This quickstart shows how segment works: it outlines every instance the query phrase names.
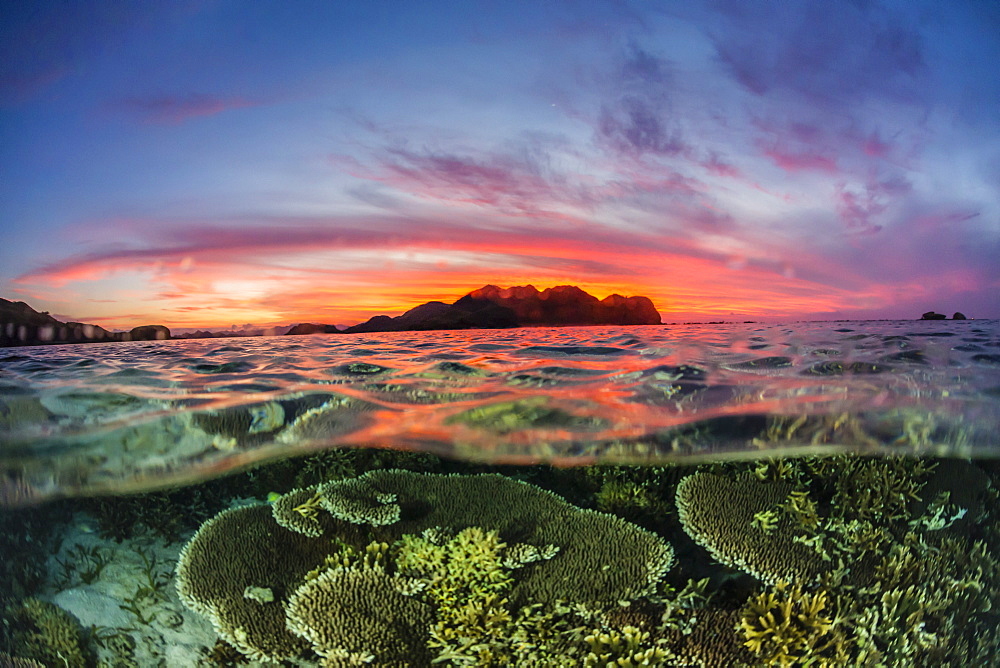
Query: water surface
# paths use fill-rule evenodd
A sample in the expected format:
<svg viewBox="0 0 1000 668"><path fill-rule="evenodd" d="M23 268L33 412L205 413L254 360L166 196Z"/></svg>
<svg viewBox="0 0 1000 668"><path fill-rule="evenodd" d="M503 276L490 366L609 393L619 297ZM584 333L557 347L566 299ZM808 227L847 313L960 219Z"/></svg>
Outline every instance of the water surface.
<svg viewBox="0 0 1000 668"><path fill-rule="evenodd" d="M579 464L602 462L649 463L844 451L992 457L1000 452L995 433L1000 420L1000 328L997 321L865 322L546 328L216 339L8 348L0 352L0 499L8 506L66 495L136 491L207 478L259 461L334 447L380 447L425 451L452 458L489 462Z"/></svg>

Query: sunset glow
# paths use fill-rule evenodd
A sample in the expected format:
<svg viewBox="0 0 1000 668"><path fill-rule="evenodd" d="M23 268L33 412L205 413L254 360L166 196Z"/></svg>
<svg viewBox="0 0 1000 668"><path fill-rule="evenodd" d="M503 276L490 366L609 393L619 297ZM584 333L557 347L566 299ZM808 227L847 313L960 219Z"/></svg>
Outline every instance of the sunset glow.
<svg viewBox="0 0 1000 668"><path fill-rule="evenodd" d="M0 225L0 294L62 318L121 328L156 322L180 329L317 322L351 324L435 300L450 302L483 285L577 285L600 298L612 293L650 296L665 322L732 319L916 318L928 310L1000 318L1000 13L987 2L594 2L338 3L227 3L192 0L173 3L21 3L4 11L0 77Z"/></svg>

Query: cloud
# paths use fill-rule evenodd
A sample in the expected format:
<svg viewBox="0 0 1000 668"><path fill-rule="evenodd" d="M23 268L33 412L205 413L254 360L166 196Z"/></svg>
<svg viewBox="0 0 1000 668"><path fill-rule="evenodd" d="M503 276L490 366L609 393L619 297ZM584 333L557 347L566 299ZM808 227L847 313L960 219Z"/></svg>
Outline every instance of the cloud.
<svg viewBox="0 0 1000 668"><path fill-rule="evenodd" d="M913 185L901 176L892 176L882 180L871 178L860 188L849 186L843 183L837 185L836 201L837 211L849 230L863 234L873 234L883 228L874 222L896 200L910 193Z"/></svg>
<svg viewBox="0 0 1000 668"><path fill-rule="evenodd" d="M910 101L920 98L920 81L927 72L924 42L915 24L904 12L887 10L878 3L832 3L818 0L796 3L745 3L738 0L726 0L717 4L723 19L722 27L712 36L718 60L732 77L746 90L758 96L789 92L815 102L839 107L871 98L889 98Z"/></svg>
<svg viewBox="0 0 1000 668"><path fill-rule="evenodd" d="M713 175L732 178L742 178L742 173L738 168L726 161L715 151L710 151L707 158L702 160L701 165Z"/></svg>
<svg viewBox="0 0 1000 668"><path fill-rule="evenodd" d="M478 158L453 152L416 151L403 148L389 148L382 166L390 182L415 194L491 207L501 210L537 211L554 198L555 193L543 168L531 155L488 154Z"/></svg>
<svg viewBox="0 0 1000 668"><path fill-rule="evenodd" d="M837 174L839 170L835 157L814 152L791 152L776 148L768 148L763 151L763 155L770 159L774 164L787 172L796 172L808 170L824 172L830 174Z"/></svg>
<svg viewBox="0 0 1000 668"><path fill-rule="evenodd" d="M598 143L614 153L635 157L647 155L664 156L676 156L688 149L678 124L670 118L670 93L672 82L669 62L633 44L614 77L610 98L602 104L596 125Z"/></svg>
<svg viewBox="0 0 1000 668"><path fill-rule="evenodd" d="M155 124L176 125L194 118L210 116L230 110L259 106L261 102L238 97L222 97L198 93L190 93L185 95L175 96L143 97L131 97L120 101L116 106L139 117L145 122Z"/></svg>

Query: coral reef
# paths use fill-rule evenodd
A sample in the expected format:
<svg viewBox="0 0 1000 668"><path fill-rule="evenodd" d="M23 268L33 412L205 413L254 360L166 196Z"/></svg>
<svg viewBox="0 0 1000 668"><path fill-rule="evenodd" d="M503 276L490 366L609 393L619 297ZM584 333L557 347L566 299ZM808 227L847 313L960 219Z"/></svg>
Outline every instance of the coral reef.
<svg viewBox="0 0 1000 668"><path fill-rule="evenodd" d="M778 512L794 489L790 484L779 482L762 482L752 476L744 475L736 479L699 471L684 479L677 487L676 502L682 527L695 541L722 563L744 571L765 582L775 583L780 580L812 582L829 569L828 565L817 558L816 553L808 546L796 541L791 529L796 521L788 514Z"/></svg>
<svg viewBox="0 0 1000 668"><path fill-rule="evenodd" d="M719 560L755 576L768 585L751 595L743 607L739 624L747 646L764 665L808 665L978 665L985 657L995 661L997 650L994 611L1000 603L999 570L990 545L961 524L968 517L992 527L996 521L983 504L992 491L988 477L969 463L946 462L939 473L932 462L895 457L869 458L839 456L759 463L750 476L742 465L715 466L716 473L697 472L681 481L676 494L683 529ZM803 561L811 563L811 572L800 568Z"/></svg>
<svg viewBox="0 0 1000 668"><path fill-rule="evenodd" d="M0 668L45 668L44 664L40 663L33 659L29 659L21 657L14 657L4 652L0 652Z"/></svg>
<svg viewBox="0 0 1000 668"><path fill-rule="evenodd" d="M5 621L9 621L13 629L12 650L20 660L32 659L49 666L86 666L88 657L84 649L83 632L78 622L72 615L52 603L29 597L16 606L9 606L5 611Z"/></svg>
<svg viewBox="0 0 1000 668"><path fill-rule="evenodd" d="M227 510L205 523L183 550L177 568L178 592L185 605L209 619L222 639L252 659L275 661L301 656L310 649L332 662L397 662L424 652L480 665L502 665L534 655L578 666L587 653L637 661L659 657L658 640L644 645L647 636L586 622L597 640L587 645L581 619L562 601L602 605L655 593L673 559L673 549L658 536L614 516L574 507L553 493L498 475L429 475L393 469L295 490L276 499L272 506L254 506Z"/></svg>
<svg viewBox="0 0 1000 668"><path fill-rule="evenodd" d="M184 604L209 619L221 637L250 658L265 660L278 660L299 656L308 646L306 642L286 629L284 606L287 598L308 572L322 564L330 549L330 538L313 537L287 530L276 524L268 506L252 506L227 510L205 523L181 552L177 568L177 591ZM246 597L248 587L271 590L274 601L261 603L259 596Z"/></svg>
<svg viewBox="0 0 1000 668"><path fill-rule="evenodd" d="M658 536L620 518L572 506L557 495L534 486L499 475L433 475L397 470L372 471L354 479L330 482L319 486L314 504L337 519L367 526L375 537L391 543L405 534L417 534L434 527L464 528L474 526L497 531L505 541L559 547L559 557L546 562L544 568L529 569L518 580L511 593L518 602L578 601L627 599L651 593L674 562L673 549ZM287 504L274 504L279 523L288 521ZM305 492L294 492L297 502ZM312 512L307 502L303 512Z"/></svg>
<svg viewBox="0 0 1000 668"><path fill-rule="evenodd" d="M426 644L426 630L432 620L431 607L400 592L392 577L381 568L354 568L334 567L307 581L294 592L287 604L287 625L292 632L309 641L313 650L324 658L363 663L377 661L379 665L408 662L424 666L429 662Z"/></svg>
<svg viewBox="0 0 1000 668"><path fill-rule="evenodd" d="M826 612L828 593L822 589L814 593L805 592L799 585L791 587L786 582L779 582L770 590L751 598L742 611L740 627L746 639L746 646L765 664L785 667L805 664L831 667L845 664L847 658L843 635Z"/></svg>
<svg viewBox="0 0 1000 668"><path fill-rule="evenodd" d="M254 467L245 473L184 490L86 501L85 508L97 513L101 534L147 538L176 535L237 496L261 498L274 489L293 491L269 496L273 503L226 510L205 522L183 550L177 568L177 592L184 604L209 621L221 639L214 649L190 647L213 666L255 661L318 665L608 666L649 665L703 667L993 665L999 653L1000 569L994 556L1000 540L996 519L1000 465L990 462L837 456L655 467L597 466L574 469L511 467L502 475L421 455L375 450L340 450ZM83 666L98 656L105 665L138 665L149 658L136 630L92 626L88 632L36 599L21 600L39 586L36 575L5 595L9 624L0 637L0 652L40 665L66 665L42 646L43 637L80 648ZM108 556L124 546L101 544L93 532L82 545L63 546L49 562L48 587L84 588L113 576ZM53 505L40 525L28 509L3 517L12 563L38 539L35 553L44 562L53 546L44 533L53 520L81 522ZM164 628L164 621L128 597L118 606L136 627ZM164 584L156 569L162 558L146 561L147 580L140 588L153 600ZM405 471L387 466L464 473L447 475ZM185 634L193 622L210 627L185 611ZM918 420L907 438L922 439ZM6 565L11 580L25 570Z"/></svg>

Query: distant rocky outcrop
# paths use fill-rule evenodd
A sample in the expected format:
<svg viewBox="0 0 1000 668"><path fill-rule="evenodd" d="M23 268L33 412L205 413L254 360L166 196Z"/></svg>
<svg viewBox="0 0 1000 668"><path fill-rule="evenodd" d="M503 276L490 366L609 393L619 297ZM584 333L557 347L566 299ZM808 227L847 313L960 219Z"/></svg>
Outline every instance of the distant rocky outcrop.
<svg viewBox="0 0 1000 668"><path fill-rule="evenodd" d="M100 326L76 322L62 322L54 318L46 312L38 312L23 302L16 302L0 298L0 346L42 345L48 344L114 342L137 340L158 340L171 338L169 329L161 325L148 325L135 328L128 332L110 332Z"/></svg>
<svg viewBox="0 0 1000 668"><path fill-rule="evenodd" d="M309 323L300 323L290 328L286 333L288 335L305 335L319 333L336 333L340 331L336 326L332 325Z"/></svg>
<svg viewBox="0 0 1000 668"><path fill-rule="evenodd" d="M649 299L641 296L625 297L615 294L600 300L575 286L560 286L540 291L530 285L503 289L492 284L471 292L450 305L434 300L410 310L398 317L376 316L366 322L346 329L345 333L483 328L509 328L523 326L593 325L631 325L660 324L660 316Z"/></svg>
<svg viewBox="0 0 1000 668"><path fill-rule="evenodd" d="M259 327L247 325L240 328L233 328L225 330L209 331L211 330L196 330L188 332L172 334L172 338L177 339L229 338L240 337L254 337L282 335L288 332L290 326ZM326 327L324 324L320 327Z"/></svg>
<svg viewBox="0 0 1000 668"><path fill-rule="evenodd" d="M955 312L952 317L953 320L965 320L968 318L961 312Z"/></svg>
<svg viewBox="0 0 1000 668"><path fill-rule="evenodd" d="M921 318L923 320L944 320L948 317L946 315L931 311L923 314Z"/></svg>
<svg viewBox="0 0 1000 668"><path fill-rule="evenodd" d="M171 338L170 330L166 326L160 325L146 325L133 328L129 333L127 340L140 341L166 340Z"/></svg>
<svg viewBox="0 0 1000 668"><path fill-rule="evenodd" d="M624 297L614 293L601 301L576 286L557 286L540 292L531 285L502 289L493 285L487 285L471 293L457 302L457 306L465 299L484 299L513 311L520 325L636 325L661 324L660 316L650 299L642 296Z"/></svg>

